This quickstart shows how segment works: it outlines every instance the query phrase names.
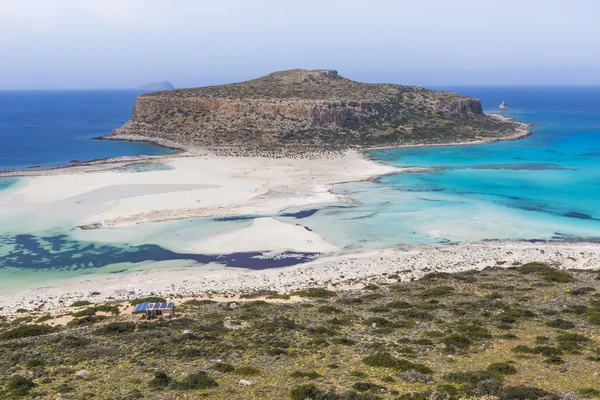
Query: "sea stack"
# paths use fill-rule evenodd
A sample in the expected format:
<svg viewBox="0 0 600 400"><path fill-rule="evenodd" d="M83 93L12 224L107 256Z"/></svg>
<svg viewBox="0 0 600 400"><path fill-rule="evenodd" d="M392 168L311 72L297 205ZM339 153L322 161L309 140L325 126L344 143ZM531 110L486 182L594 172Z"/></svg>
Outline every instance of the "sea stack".
<svg viewBox="0 0 600 400"><path fill-rule="evenodd" d="M508 108L508 107L505 101L501 101L503 102L497 107L500 109L504 109Z"/></svg>

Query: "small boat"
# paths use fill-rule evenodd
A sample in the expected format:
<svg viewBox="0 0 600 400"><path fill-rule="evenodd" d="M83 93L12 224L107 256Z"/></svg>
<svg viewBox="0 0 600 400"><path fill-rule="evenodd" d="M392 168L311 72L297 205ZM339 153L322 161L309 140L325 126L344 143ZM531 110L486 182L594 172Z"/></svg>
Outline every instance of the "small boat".
<svg viewBox="0 0 600 400"><path fill-rule="evenodd" d="M508 108L508 107L505 101L501 101L503 102L497 107L500 109L504 109Z"/></svg>

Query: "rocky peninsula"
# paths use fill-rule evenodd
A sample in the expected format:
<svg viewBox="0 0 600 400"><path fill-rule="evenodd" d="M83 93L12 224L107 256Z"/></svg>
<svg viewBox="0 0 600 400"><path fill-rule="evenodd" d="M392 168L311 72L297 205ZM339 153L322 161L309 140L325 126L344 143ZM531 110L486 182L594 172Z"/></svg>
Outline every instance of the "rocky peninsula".
<svg viewBox="0 0 600 400"><path fill-rule="evenodd" d="M159 143L216 150L235 149L245 152L251 150L288 149L306 151L322 149L337 149L477 142L520 137L528 134L526 125L484 114L480 100L456 94L403 85L362 83L346 79L333 70L291 70L273 73L257 79L233 84L141 94L137 99L131 120L104 139L143 140Z"/></svg>

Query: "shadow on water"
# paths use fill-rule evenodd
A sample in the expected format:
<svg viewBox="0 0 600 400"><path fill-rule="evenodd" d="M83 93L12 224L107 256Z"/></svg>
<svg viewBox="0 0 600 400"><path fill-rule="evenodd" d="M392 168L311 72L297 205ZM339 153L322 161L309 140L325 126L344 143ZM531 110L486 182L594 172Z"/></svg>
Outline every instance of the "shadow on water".
<svg viewBox="0 0 600 400"><path fill-rule="evenodd" d="M174 252L153 244L148 244L137 246L123 245L118 247L110 244L101 244L89 242L73 241L67 235L37 236L26 234L0 236L0 248L9 249L0 256L0 268L18 268L24 270L80 270L105 267L112 264L123 263L137 263L149 261L191 260L204 264L215 262L232 267L240 267L257 270L289 266L312 260L316 257L316 253L295 253L289 252L281 253L274 257L266 257L260 252L247 252L222 255L216 255L181 253Z"/></svg>

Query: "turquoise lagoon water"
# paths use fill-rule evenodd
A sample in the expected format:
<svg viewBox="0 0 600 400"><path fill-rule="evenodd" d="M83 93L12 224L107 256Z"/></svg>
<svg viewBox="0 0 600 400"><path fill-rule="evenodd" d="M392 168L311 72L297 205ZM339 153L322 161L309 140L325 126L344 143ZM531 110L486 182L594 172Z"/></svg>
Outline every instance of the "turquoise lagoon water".
<svg viewBox="0 0 600 400"><path fill-rule="evenodd" d="M534 125L534 134L522 139L481 145L408 148L367 152L369 156L380 162L403 167L426 167L430 170L385 176L375 181L338 185L333 190L352 199L350 204L327 204L291 210L275 216L284 221L305 226L347 251L365 248L429 244L438 245L470 241L497 240L598 240L600 234L600 87L478 88L447 88L481 98L487 111L498 112L495 106L505 99L511 108L501 113ZM40 283L50 274L54 277L70 277L100 272L119 273L150 262L175 262L204 264L215 261L238 267L265 268L288 265L314 258L314 254L293 254L280 259L265 259L258 253L217 256L190 254L185 251L187 245L204 237L248 226L256 215L177 221L111 230L71 231L72 225L56 223L53 229L35 230L25 221L18 224L0 212L0 292ZM126 119L129 111L123 110L124 104L115 104L113 115L107 110L107 119L117 124L119 118ZM0 205L5 194L18 182L14 179L0 179ZM20 161L16 157L0 163L4 165L31 165L34 158L33 154ZM156 166L140 164L123 172L142 173ZM56 163L75 157L62 155L44 161ZM87 158L101 158L95 152Z"/></svg>

